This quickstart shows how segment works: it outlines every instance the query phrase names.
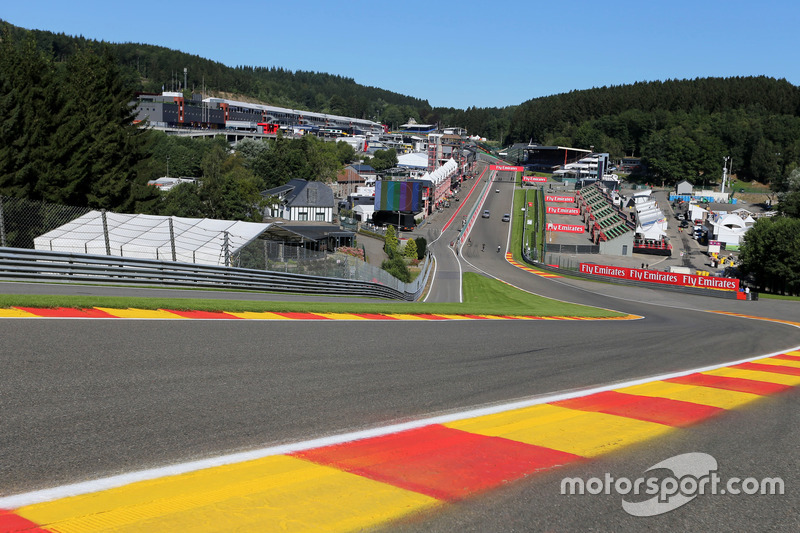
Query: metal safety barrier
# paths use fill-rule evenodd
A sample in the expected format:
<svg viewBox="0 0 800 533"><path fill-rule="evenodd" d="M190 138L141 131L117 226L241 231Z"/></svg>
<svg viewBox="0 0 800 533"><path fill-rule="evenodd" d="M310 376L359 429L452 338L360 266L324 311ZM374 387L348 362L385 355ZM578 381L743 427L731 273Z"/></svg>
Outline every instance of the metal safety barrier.
<svg viewBox="0 0 800 533"><path fill-rule="evenodd" d="M417 283L408 284L411 291L397 289L374 282L240 268L113 256L44 251L18 248L0 248L0 280L23 280L68 283L89 283L214 288L306 294L362 296L413 301L418 299L424 289L431 269L432 261L426 261ZM346 263L341 268L349 268Z"/></svg>

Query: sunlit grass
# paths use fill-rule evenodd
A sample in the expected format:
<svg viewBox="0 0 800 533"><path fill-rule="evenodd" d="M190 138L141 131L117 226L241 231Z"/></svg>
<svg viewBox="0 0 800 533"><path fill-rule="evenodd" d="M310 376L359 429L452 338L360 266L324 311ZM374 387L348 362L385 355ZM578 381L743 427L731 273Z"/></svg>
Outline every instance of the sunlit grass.
<svg viewBox="0 0 800 533"><path fill-rule="evenodd" d="M301 302L232 300L193 298L160 298L72 295L0 295L0 308L25 307L54 308L58 307L79 308L103 307L123 309L130 308L241 312L296 312L367 313L486 314L510 315L603 317L622 315L611 311L561 302L530 294L496 280L467 272L464 276L464 303L429 303L374 300L370 302Z"/></svg>

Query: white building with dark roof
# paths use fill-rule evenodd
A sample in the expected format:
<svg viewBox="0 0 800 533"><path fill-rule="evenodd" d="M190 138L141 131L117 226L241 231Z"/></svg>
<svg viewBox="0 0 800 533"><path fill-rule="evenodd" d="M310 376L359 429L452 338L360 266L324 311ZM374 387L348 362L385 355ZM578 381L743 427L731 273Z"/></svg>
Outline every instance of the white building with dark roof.
<svg viewBox="0 0 800 533"><path fill-rule="evenodd" d="M262 196L266 198L273 197L277 200L266 210L269 216L291 221L314 221L331 223L333 219L335 204L333 192L327 184L320 182L297 179L292 179L285 185L260 192Z"/></svg>

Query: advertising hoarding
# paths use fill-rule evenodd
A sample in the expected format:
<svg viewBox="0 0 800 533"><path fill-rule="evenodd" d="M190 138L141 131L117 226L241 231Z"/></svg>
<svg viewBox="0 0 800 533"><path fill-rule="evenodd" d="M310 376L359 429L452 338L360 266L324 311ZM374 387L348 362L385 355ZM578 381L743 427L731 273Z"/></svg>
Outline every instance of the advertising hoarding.
<svg viewBox="0 0 800 533"><path fill-rule="evenodd" d="M546 225L546 230L551 231L571 233L585 233L585 229L583 225L560 224L548 222Z"/></svg>
<svg viewBox="0 0 800 533"><path fill-rule="evenodd" d="M580 215L580 208L562 207L546 206L546 214L569 215Z"/></svg>
<svg viewBox="0 0 800 533"><path fill-rule="evenodd" d="M524 172L524 168L520 166L498 165L492 164L489 170L500 171Z"/></svg>
<svg viewBox="0 0 800 533"><path fill-rule="evenodd" d="M651 270L581 263L580 272L594 275L664 284L712 289L739 291L739 279L694 275L670 272L663 272Z"/></svg>
<svg viewBox="0 0 800 533"><path fill-rule="evenodd" d="M568 203L574 203L575 199L576 198L568 196L550 195L545 195L545 202Z"/></svg>
<svg viewBox="0 0 800 533"><path fill-rule="evenodd" d="M394 211L417 212L421 211L421 203L423 183L411 181L377 181L375 189L375 211Z"/></svg>

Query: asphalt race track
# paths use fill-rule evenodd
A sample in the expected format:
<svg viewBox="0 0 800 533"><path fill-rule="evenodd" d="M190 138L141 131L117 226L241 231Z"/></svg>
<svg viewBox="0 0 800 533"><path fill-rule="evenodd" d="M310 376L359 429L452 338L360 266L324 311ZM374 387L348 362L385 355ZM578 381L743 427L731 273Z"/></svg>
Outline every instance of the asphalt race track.
<svg viewBox="0 0 800 533"><path fill-rule="evenodd" d="M500 183L501 193L490 192L485 206L492 218L479 220L471 235L473 246L462 250L462 270L484 271L534 293L644 316L636 321L268 322L250 321L0 320L0 410L0 496L226 453L297 441L499 402L612 383L784 350L800 345L800 328L704 312L722 310L799 321L798 304L767 300L741 302L586 282L543 279L510 265L496 245L505 246L509 225L499 218L510 210L512 183ZM800 393L795 389L687 430L601 457L596 461L560 469L388 526L390 530L410 531L657 530L798 530ZM657 518L634 518L621 510L619 495L561 496L558 487L563 476L640 476L647 468L676 454L701 451L715 456L726 475L783 477L787 490L785 496L705 497ZM456 262L455 255L440 241L436 254ZM437 276L437 283L453 283L452 276ZM473 244L487 242L486 251Z"/></svg>

